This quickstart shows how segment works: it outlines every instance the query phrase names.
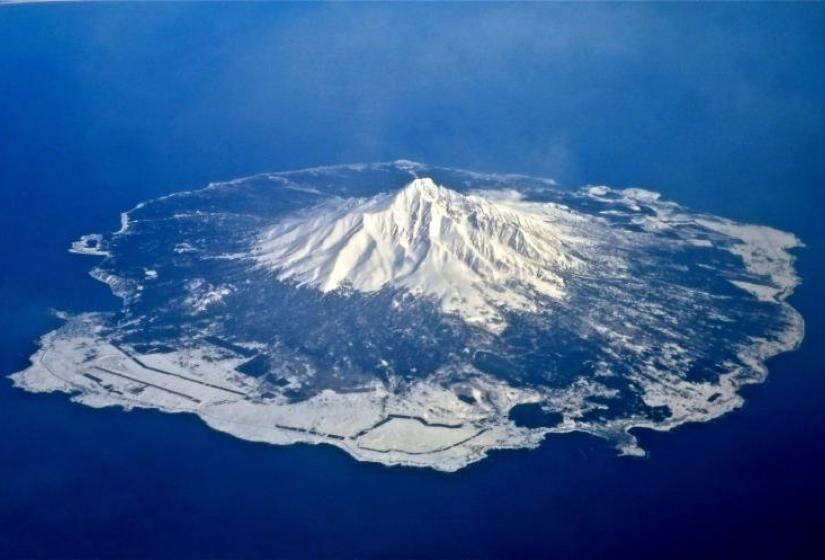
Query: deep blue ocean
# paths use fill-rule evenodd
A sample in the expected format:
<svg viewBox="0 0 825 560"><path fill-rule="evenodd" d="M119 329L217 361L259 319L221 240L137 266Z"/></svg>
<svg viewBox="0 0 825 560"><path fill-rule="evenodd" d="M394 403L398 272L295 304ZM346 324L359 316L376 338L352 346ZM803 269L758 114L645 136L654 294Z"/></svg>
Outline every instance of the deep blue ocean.
<svg viewBox="0 0 825 560"><path fill-rule="evenodd" d="M67 254L69 243L85 233L116 230L119 212L151 197L253 173L339 163L406 158L452 167L555 177L560 183L647 187L698 210L793 231L808 245L797 253L802 285L790 300L806 319L807 337L799 351L772 359L769 382L746 390L746 407L717 421L664 433L640 433L648 459L619 458L606 443L583 434L550 438L539 450L500 452L453 475L359 463L332 447L255 445L212 431L194 417L145 411L95 410L70 403L65 395L26 394L0 379L0 558L466 557L477 558L821 558L825 548L825 210L825 5L372 5L184 4L18 5L0 7L0 375L25 368L40 336L60 323L50 312L116 309L118 301L86 273L96 259Z"/></svg>

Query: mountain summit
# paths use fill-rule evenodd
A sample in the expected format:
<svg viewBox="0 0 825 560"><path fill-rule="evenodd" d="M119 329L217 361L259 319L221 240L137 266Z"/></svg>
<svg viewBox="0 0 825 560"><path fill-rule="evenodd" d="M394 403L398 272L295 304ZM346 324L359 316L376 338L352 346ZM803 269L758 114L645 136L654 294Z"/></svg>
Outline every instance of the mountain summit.
<svg viewBox="0 0 825 560"><path fill-rule="evenodd" d="M289 217L267 230L258 242L255 253L259 262L275 271L279 279L312 286L326 292L346 287L366 294L388 287L435 298L444 312L457 314L467 321L497 333L505 327L501 310L537 311L537 301L547 298L558 299L564 297L564 282L560 273L581 263L570 250L577 242L568 232L569 211L556 205L526 202L504 192L463 194L438 185L431 178L417 178L399 191L364 199L335 200Z"/></svg>

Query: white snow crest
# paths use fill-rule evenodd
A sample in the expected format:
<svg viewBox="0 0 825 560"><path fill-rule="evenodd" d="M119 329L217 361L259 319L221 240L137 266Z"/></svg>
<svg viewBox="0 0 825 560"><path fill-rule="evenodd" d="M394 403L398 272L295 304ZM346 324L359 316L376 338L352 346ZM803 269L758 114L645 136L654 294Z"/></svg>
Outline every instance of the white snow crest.
<svg viewBox="0 0 825 560"><path fill-rule="evenodd" d="M418 178L398 192L365 199L336 200L287 218L268 229L258 241L254 251L258 262L276 272L279 279L315 287L325 292L347 287L367 294L388 286L402 289L410 293L434 297L445 312L458 314L466 321L498 333L506 326L500 310L536 311L535 294L559 300L566 294L562 271L583 266L570 249L580 242L570 231L568 222L582 218L557 205L523 202L516 197L488 197L481 193L465 195L438 185L428 178Z"/></svg>

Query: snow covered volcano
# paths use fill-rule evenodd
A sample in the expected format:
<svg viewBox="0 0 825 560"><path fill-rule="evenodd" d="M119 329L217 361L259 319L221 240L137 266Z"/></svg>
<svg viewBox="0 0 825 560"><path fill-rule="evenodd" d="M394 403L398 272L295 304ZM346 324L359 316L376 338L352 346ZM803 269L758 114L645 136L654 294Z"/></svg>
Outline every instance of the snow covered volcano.
<svg viewBox="0 0 825 560"><path fill-rule="evenodd" d="M388 287L435 298L444 312L457 314L466 321L498 333L505 327L501 310L537 311L537 302L548 299L559 300L565 296L565 271L582 266L582 261L575 256L578 241L567 224L582 218L559 205L522 202L519 196L502 192L462 194L439 185L429 178L417 178L397 192L380 194L369 198L337 199L287 217L266 231L258 241L255 253L259 263L275 271L279 279L315 287L325 292L341 289L370 293Z"/></svg>

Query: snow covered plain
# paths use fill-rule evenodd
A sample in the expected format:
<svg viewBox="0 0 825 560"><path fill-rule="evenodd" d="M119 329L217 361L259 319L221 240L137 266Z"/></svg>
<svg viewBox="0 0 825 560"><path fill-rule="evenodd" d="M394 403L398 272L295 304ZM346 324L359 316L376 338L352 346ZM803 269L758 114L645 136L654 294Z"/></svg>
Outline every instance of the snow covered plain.
<svg viewBox="0 0 825 560"><path fill-rule="evenodd" d="M275 444L328 443L361 460L453 471L484 457L492 449L536 447L548 434L582 431L608 439L624 454L643 455L631 429L668 430L685 423L709 421L742 405L739 388L766 378L765 360L802 342L803 318L785 301L798 283L790 250L802 245L791 233L694 213L647 190L596 186L564 190L549 179L475 173L401 161L320 168L255 176L146 202L123 215L118 233L85 235L70 250L103 258L91 275L110 286L124 304L119 314L87 313L67 318L62 328L45 335L30 367L11 376L18 387L35 392L63 391L84 405L136 407L197 414L209 426L244 439ZM537 405L556 420L527 427L510 419L514 406Z"/></svg>

